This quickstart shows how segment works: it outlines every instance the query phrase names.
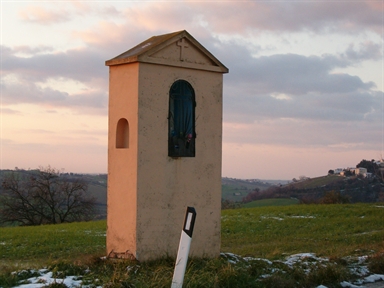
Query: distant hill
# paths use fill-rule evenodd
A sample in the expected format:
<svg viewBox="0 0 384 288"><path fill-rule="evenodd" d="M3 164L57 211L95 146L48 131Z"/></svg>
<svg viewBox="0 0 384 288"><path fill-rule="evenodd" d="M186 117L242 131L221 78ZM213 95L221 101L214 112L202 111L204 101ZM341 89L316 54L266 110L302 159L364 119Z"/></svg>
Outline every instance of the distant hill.
<svg viewBox="0 0 384 288"><path fill-rule="evenodd" d="M222 178L222 198L225 199L238 202L241 202L243 197L257 188L261 190L264 190L280 183L287 183L287 181L281 180L266 180L250 179L246 180L242 179L229 178L225 177L226 178ZM86 178L90 183L88 187L89 191L97 198L99 204L106 205L107 175L105 177L101 177L101 175L85 175Z"/></svg>
<svg viewBox="0 0 384 288"><path fill-rule="evenodd" d="M323 176L312 178L308 178L304 180L295 182L290 182L288 185L298 189L311 189L321 187L337 182L344 181L345 178L338 175L325 175L327 176Z"/></svg>
<svg viewBox="0 0 384 288"><path fill-rule="evenodd" d="M374 177L351 176L347 177L336 175L328 175L319 177L305 179L300 181L291 182L285 185L272 187L262 191L258 191L248 194L247 201L251 201L274 198L296 198L305 203L322 203L326 196L332 195L339 198L334 198L333 201L346 201L352 203L363 202L361 203L378 202L384 202L384 184L381 179ZM330 201L328 197L326 201Z"/></svg>
<svg viewBox="0 0 384 288"><path fill-rule="evenodd" d="M264 190L276 185L282 184L288 182L285 180L270 180L248 179L240 179L224 177L222 180L222 198L225 200L229 200L237 202L241 202L244 197L257 188L260 190Z"/></svg>
<svg viewBox="0 0 384 288"><path fill-rule="evenodd" d="M253 191L257 188L261 190L267 189L276 185L282 185L287 183L287 180L270 180L248 179L240 179L224 177L222 179L222 199L238 202L241 202L243 198L249 193ZM85 179L88 183L88 192L97 198L97 204L99 208L99 214L98 218L102 219L106 217L107 193L107 174L93 174L71 173L62 173L67 177L75 179L80 177ZM14 171L15 170L0 170L0 180L4 174ZM17 173L30 173L34 170L28 170L18 169Z"/></svg>

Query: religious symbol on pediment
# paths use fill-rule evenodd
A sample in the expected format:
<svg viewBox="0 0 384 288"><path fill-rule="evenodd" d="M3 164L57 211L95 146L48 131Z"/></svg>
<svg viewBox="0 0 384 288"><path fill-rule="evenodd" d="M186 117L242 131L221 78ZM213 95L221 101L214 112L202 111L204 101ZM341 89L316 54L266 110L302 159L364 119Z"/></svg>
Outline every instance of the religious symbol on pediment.
<svg viewBox="0 0 384 288"><path fill-rule="evenodd" d="M184 61L184 48L188 48L189 47L184 38L183 38L177 42L177 46L180 46L180 60L183 61Z"/></svg>

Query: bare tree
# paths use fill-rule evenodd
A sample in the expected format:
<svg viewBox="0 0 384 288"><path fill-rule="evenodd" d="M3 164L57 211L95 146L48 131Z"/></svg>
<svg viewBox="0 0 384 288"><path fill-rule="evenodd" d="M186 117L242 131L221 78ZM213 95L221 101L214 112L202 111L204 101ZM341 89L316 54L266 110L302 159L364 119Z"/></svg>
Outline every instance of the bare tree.
<svg viewBox="0 0 384 288"><path fill-rule="evenodd" d="M88 196L86 192L88 187L87 182L82 178L70 178L64 175L60 175L60 171L48 166L47 168L41 168L36 171L12 171L3 177L1 193L0 194L0 221L4 223L9 222L24 225L59 224L60 223L91 220L95 214L96 202L95 198Z"/></svg>

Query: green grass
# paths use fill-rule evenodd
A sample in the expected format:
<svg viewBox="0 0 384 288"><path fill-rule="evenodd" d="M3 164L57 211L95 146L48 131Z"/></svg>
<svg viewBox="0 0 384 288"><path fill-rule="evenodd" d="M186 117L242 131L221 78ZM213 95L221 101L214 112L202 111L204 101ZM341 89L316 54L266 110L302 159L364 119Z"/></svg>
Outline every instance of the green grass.
<svg viewBox="0 0 384 288"><path fill-rule="evenodd" d="M270 288L283 287L287 288L294 287L315 287L321 284L331 287L339 287L333 283L339 283L351 277L347 268L333 263L299 263L293 267L281 262L269 263L260 259L245 260L236 256L223 255L218 258L212 259L203 259L191 258L188 262L183 287L228 287L244 288L251 287ZM60 280L68 276L74 276L82 281L82 285L109 287L140 287L144 288L151 287L170 287L174 269L174 259L168 258L142 263L131 261L111 261L94 258L80 264L75 264L59 262L48 267L48 270L53 272L53 276L58 279L54 285L62 285ZM0 286L5 287L13 287L22 282L26 284L28 278L39 275L37 271L23 270L16 273L0 274ZM268 274L273 276L266 278L262 276ZM234 261L236 264L231 264L228 260Z"/></svg>
<svg viewBox="0 0 384 288"><path fill-rule="evenodd" d="M276 259L288 254L307 252L313 252L320 256L341 257L354 254L358 251L363 254L372 251L384 251L384 208L374 204L352 204L350 205L298 205L274 207L268 207L226 210L222 214L222 250L242 255L250 255L256 257L262 257L270 259Z"/></svg>
<svg viewBox="0 0 384 288"><path fill-rule="evenodd" d="M228 261L232 256L227 254L215 259L189 259L184 283L187 287L315 287L322 284L328 287L340 287L338 283L353 278L349 270L346 256L355 256L370 255L369 268L375 273L384 274L384 204L352 204L350 205L297 205L247 208L222 211L222 237L221 250L244 256L258 257L274 261L270 263L263 260L246 261L242 258L231 259L234 264ZM14 227L0 228L0 287L13 287L37 273L33 268L38 269L46 267L58 278L73 275L82 279L84 285L111 287L170 287L174 266L174 259L165 257L156 261L146 262L102 260L100 257L105 255L105 221L40 226L36 227ZM330 258L330 262L320 263L299 264L292 267L281 262L286 256L305 252L314 253L318 256ZM260 276L267 274L272 276L265 278Z"/></svg>
<svg viewBox="0 0 384 288"><path fill-rule="evenodd" d="M264 207L269 206L284 206L300 204L298 199L286 198L275 198L273 199L266 199L254 201L247 203L242 205L243 208Z"/></svg>
<svg viewBox="0 0 384 288"><path fill-rule="evenodd" d="M34 267L40 267L57 259L71 261L76 259L80 259L83 255L105 254L105 243L106 221L96 221L92 222L84 222L68 224L19 227L6 227L0 228L0 269L5 266Z"/></svg>

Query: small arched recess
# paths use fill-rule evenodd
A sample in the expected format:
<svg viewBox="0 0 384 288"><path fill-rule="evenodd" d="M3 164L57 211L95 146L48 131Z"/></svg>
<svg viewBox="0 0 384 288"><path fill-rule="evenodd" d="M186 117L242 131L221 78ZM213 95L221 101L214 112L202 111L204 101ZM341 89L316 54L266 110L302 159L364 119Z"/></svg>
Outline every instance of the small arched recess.
<svg viewBox="0 0 384 288"><path fill-rule="evenodd" d="M126 118L120 118L117 124L116 133L116 148L129 148L129 124Z"/></svg>

